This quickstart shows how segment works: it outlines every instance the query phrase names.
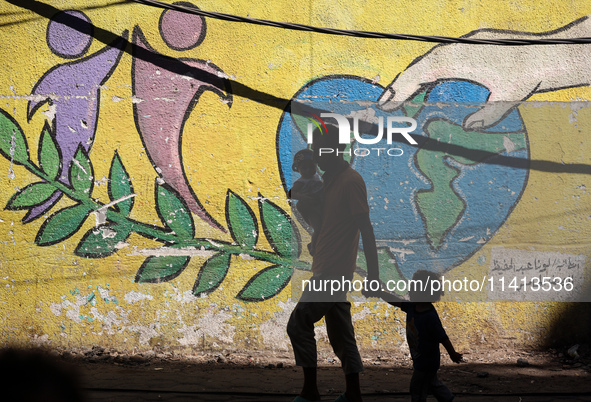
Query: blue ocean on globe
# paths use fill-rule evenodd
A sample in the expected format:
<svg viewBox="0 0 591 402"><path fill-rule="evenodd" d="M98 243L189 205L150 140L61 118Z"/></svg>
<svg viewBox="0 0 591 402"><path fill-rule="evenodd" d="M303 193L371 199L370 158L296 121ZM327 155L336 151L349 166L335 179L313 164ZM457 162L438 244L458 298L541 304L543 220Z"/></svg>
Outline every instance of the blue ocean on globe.
<svg viewBox="0 0 591 402"><path fill-rule="evenodd" d="M346 116L360 116L376 125L380 116L406 116L416 119L417 127L411 134L419 145L412 145L401 136L394 136L390 145L385 138L373 145L352 143L350 160L352 167L361 174L366 183L371 218L378 246L392 266L379 269L398 271L385 276L410 278L418 270L424 269L434 272L443 273L465 261L491 239L507 219L518 202L527 183L529 162L529 146L526 131L518 111L514 109L495 126L477 131L465 131L461 126L465 118L479 109L487 100L489 92L485 87L465 81L446 81L433 86L415 98L416 106L408 104L394 112L384 112L375 104L385 88L364 78L338 75L322 77L310 82L294 95L290 106L282 115L277 132L277 154L284 187L288 190L299 175L291 170L293 155L299 150L308 147L306 129L312 120L298 111L303 107L315 109L317 117L323 112L337 113ZM360 130L361 138L374 138Z"/></svg>

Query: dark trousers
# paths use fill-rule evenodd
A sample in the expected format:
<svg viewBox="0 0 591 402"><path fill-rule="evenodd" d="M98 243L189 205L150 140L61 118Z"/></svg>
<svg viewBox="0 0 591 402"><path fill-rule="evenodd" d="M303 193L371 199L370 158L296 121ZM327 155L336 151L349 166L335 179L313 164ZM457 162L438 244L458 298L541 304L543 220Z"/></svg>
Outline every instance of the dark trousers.
<svg viewBox="0 0 591 402"><path fill-rule="evenodd" d="M413 373L410 384L411 402L426 402L428 394L432 394L439 402L451 402L454 398L454 394L437 378L437 370L431 371L424 371L414 370Z"/></svg>
<svg viewBox="0 0 591 402"><path fill-rule="evenodd" d="M287 326L287 332L291 341L297 366L306 367L317 367L317 349L314 330L314 324L324 317L330 343L335 353L341 361L342 367L346 375L363 371L362 361L356 343L354 330L351 318L351 304L346 301L322 302L311 302L299 301L290 317Z"/></svg>

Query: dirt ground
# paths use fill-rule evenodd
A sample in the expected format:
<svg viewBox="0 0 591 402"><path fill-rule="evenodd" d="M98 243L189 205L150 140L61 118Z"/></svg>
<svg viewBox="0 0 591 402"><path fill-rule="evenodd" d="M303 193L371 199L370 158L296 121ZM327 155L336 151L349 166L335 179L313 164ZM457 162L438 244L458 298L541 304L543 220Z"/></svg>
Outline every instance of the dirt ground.
<svg viewBox="0 0 591 402"><path fill-rule="evenodd" d="M85 351L52 353L60 359L74 366L81 377L88 401L265 401L289 402L298 394L302 380L301 369L295 366L291 354L221 353L186 355L167 353L124 354L95 347ZM498 401L591 401L591 354L588 346L584 345L575 353L569 353L567 349L539 351L509 350L469 350L465 355L466 362L456 365L443 355L439 378L456 394L456 402L479 401L483 402ZM362 390L365 402L409 400L408 387L412 372L410 359L403 354L377 354L369 357L366 352L363 356L366 369L361 376ZM338 361L329 353L321 352L320 356L319 383L323 401L331 401L344 391L344 381Z"/></svg>

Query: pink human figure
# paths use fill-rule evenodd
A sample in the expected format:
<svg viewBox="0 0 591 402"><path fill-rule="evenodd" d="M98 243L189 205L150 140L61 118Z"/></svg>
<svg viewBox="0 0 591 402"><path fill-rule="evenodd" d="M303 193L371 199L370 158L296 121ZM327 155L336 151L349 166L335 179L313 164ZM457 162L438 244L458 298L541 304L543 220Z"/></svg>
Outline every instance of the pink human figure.
<svg viewBox="0 0 591 402"><path fill-rule="evenodd" d="M140 28L136 26L133 32L133 54L132 75L133 93L137 100L133 104L135 122L149 157L155 169L162 179L179 193L191 211L215 228L226 231L214 218L209 215L188 183L181 159L182 135L185 123L203 92L207 90L214 92L231 108L232 96L228 91L229 83L224 72L214 64L203 60L187 58L176 59L157 53L149 44ZM166 9L161 15L159 27L161 36L167 45L176 50L188 50L196 47L203 41L206 31L205 20L199 16ZM173 3L189 7L196 7L188 3Z"/></svg>

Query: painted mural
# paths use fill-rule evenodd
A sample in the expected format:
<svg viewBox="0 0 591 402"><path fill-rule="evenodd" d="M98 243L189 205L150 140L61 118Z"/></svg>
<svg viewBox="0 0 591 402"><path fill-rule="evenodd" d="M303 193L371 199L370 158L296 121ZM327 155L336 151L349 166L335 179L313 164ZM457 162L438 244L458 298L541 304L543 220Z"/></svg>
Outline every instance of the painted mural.
<svg viewBox="0 0 591 402"><path fill-rule="evenodd" d="M132 180L120 156L114 153L108 176L109 201L101 202L92 198L94 183L94 170L89 152L95 139L99 107L100 88L118 64L127 36L127 31L115 43L84 59L56 66L44 75L31 91L42 100L29 102L28 119L46 102L52 106L55 114L45 126L39 138L37 164L31 158L26 136L18 123L2 109L2 155L16 165L21 165L40 179L16 192L7 203L6 210L27 211L22 223L31 222L52 208L64 193L75 205L58 209L45 219L35 238L35 245L46 246L57 244L76 234L92 213L97 225L85 233L74 251L77 256L88 258L103 258L116 252L133 232L165 244L161 255L148 257L139 268L135 282L166 282L181 274L192 258L184 250L208 250L214 253L202 266L192 291L197 297L218 289L228 272L232 255L245 255L270 263L268 267L255 274L235 297L244 301L262 301L276 295L288 284L294 267L308 267L306 263L292 264L292 237L297 238L299 233L290 216L276 204L260 195L258 204L263 232L273 250L256 249L260 230L256 215L240 196L228 189L226 203L226 220L233 242L216 239L197 239L192 213L222 232L227 230L209 215L187 182L181 158L181 142L184 123L204 91L209 90L218 94L231 107L232 97L224 88L229 85L222 70L209 61L193 59L174 59L156 53L147 42L140 28L136 26L133 33L132 82L136 128L157 175L154 190L155 206L163 226L151 225L129 218L134 205L134 196ZM84 54L92 38L93 27L89 18L80 11L64 11L48 23L47 42L52 51L61 57L74 58ZM165 42L177 50L187 50L197 46L206 32L204 19L173 11L163 11L158 28ZM181 41L192 36L193 41L185 43Z"/></svg>
<svg viewBox="0 0 591 402"><path fill-rule="evenodd" d="M107 340L118 347L270 348L288 348L284 325L295 302L291 289L298 273L309 274L311 257L306 247L312 232L287 196L298 175L291 169L295 152L309 147L305 137L311 120L296 110L302 105L350 116L361 113L372 123L388 116L410 117L418 124L412 135L419 144L376 142L371 149L399 149L395 157L375 157L353 141L348 161L365 179L380 259L380 278L384 281L410 279L416 270L427 269L454 278L491 276L502 265L552 260L556 271L573 269L581 283L587 271L588 243L578 240L588 235L589 195L588 140L583 132L590 122L586 105L589 84L584 45L565 47L477 47L376 41L283 31L214 20L181 12L128 4L94 9L74 0L52 5L8 2L2 6L16 33L1 28L2 42L22 31L15 43L20 58L36 56L43 61L32 65L25 60L9 60L0 107L0 152L5 176L2 180L4 262L0 264L5 314L0 324L2 341L37 339L54 344L81 345ZM564 10L561 18L547 22L531 21L518 10L505 10L524 22L512 23L499 10L486 23L503 29L483 29L484 9L472 14L441 5L447 15L464 16L460 25L442 21L442 32L449 36L498 37L591 37L587 6ZM536 342L564 307L540 299L538 304L449 304L447 317L485 317L492 325L470 329L470 319L452 323L469 337L517 331L532 312L541 314L519 341ZM398 314L383 303L359 298L355 306L362 347L401 344L400 332L386 322ZM296 12L284 1L270 7L295 19L311 17L315 24L357 29L365 23L376 31L389 31L386 20L373 22L338 0L329 6L343 10L329 17L319 12L327 3ZM188 8L219 9L230 6L217 2L196 3L175 2ZM236 5L228 12L247 15L248 5ZM395 30L416 32L418 28L407 22ZM260 4L255 8L262 19L272 15ZM364 277L365 261L360 252L358 275ZM409 2L409 15L420 17ZM427 15L442 13L427 7Z"/></svg>

